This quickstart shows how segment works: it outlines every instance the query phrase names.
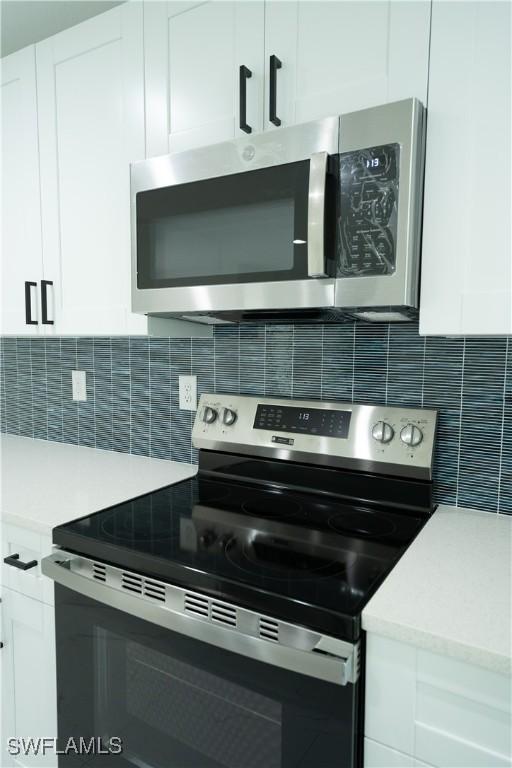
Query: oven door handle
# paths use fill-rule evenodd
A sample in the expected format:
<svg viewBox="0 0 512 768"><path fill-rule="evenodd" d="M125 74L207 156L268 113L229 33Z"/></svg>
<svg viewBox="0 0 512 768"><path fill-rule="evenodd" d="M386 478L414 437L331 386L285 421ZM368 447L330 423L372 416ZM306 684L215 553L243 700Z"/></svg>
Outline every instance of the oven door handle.
<svg viewBox="0 0 512 768"><path fill-rule="evenodd" d="M312 155L310 159L308 202L308 223L307 232L308 242L307 246L308 260L308 276L314 278L327 277L325 258L325 204L328 156L328 152L317 152Z"/></svg>
<svg viewBox="0 0 512 768"><path fill-rule="evenodd" d="M359 674L359 645L323 635L312 630L282 622L183 588L58 549L40 562L43 574L65 587L94 600L140 619L215 646L277 667L339 685L356 682ZM275 625L280 625L279 635L275 629Z"/></svg>

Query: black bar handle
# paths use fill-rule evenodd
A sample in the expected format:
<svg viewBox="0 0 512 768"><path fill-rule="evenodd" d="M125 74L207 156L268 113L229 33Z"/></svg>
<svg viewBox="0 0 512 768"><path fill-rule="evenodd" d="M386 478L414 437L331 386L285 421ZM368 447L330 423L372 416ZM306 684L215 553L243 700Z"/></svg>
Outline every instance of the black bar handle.
<svg viewBox="0 0 512 768"><path fill-rule="evenodd" d="M26 325L38 325L38 321L32 319L31 312L31 287L37 287L37 283L30 281L25 281L25 309Z"/></svg>
<svg viewBox="0 0 512 768"><path fill-rule="evenodd" d="M54 321L48 319L48 313L47 290L47 286L53 286L53 281L47 280L41 280L41 304L42 324L53 325Z"/></svg>
<svg viewBox="0 0 512 768"><path fill-rule="evenodd" d="M19 554L14 554L5 558L4 559L4 563L8 565L25 571L34 567L37 566L37 560L33 560L28 562L24 562L19 559Z"/></svg>
<svg viewBox="0 0 512 768"><path fill-rule="evenodd" d="M252 132L252 127L247 124L247 116L246 112L247 108L247 79L252 78L252 71L244 65L241 65L239 69L239 125L240 129L249 134Z"/></svg>
<svg viewBox="0 0 512 768"><path fill-rule="evenodd" d="M282 62L274 55L270 55L270 85L269 108L269 121L276 126L281 126L281 121L277 116L276 112L277 96L277 70L282 68Z"/></svg>

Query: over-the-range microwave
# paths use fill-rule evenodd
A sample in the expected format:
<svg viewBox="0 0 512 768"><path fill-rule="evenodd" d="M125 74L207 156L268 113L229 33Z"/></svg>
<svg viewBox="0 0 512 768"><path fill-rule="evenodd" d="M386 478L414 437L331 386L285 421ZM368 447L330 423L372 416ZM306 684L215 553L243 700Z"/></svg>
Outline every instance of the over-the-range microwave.
<svg viewBox="0 0 512 768"><path fill-rule="evenodd" d="M415 98L373 108L136 163L131 166L132 305L135 312L164 317L175 317L209 323L264 319L271 321L290 320L327 321L349 316L378 321L405 320L417 313L424 158L425 110Z"/></svg>

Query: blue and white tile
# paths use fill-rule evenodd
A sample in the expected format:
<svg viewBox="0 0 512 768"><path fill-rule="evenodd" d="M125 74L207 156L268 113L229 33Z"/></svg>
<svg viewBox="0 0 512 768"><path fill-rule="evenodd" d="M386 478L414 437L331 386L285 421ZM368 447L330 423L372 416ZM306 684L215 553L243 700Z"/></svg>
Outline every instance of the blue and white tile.
<svg viewBox="0 0 512 768"><path fill-rule="evenodd" d="M322 388L322 326L316 325L296 325L293 334L293 364L292 387L292 397L298 399L320 399Z"/></svg>
<svg viewBox="0 0 512 768"><path fill-rule="evenodd" d="M79 337L77 340L77 369L84 372L86 377L86 401L78 401L78 438L79 444L88 447L95 447L96 445L98 426L95 419L95 400L96 378L101 375L99 362L94 356L94 346L97 340L89 337Z"/></svg>
<svg viewBox="0 0 512 768"><path fill-rule="evenodd" d="M248 324L240 326L240 392L249 395L257 395L261 396L265 390L265 326Z"/></svg>
<svg viewBox="0 0 512 768"><path fill-rule="evenodd" d="M131 388L130 365L130 342L128 338L111 338L112 380L112 442L114 451L129 453L131 448Z"/></svg>
<svg viewBox="0 0 512 768"><path fill-rule="evenodd" d="M144 337L130 337L130 372L131 394L131 453L139 455L150 455L150 412L151 404L149 370L149 339Z"/></svg>
<svg viewBox="0 0 512 768"><path fill-rule="evenodd" d="M216 328L214 345L215 365L214 371L215 379L215 391L227 393L239 393L240 389L240 331L238 325L227 325Z"/></svg>
<svg viewBox="0 0 512 768"><path fill-rule="evenodd" d="M355 353L355 324L324 325L323 334L323 348L321 397L326 400L335 400L349 402L353 400L354 367Z"/></svg>
<svg viewBox="0 0 512 768"><path fill-rule="evenodd" d="M93 400L95 427L95 444L97 448L112 450L114 446L113 429L113 394L112 371L112 348L110 338L95 338L93 346L94 366L94 377ZM80 433L82 431L80 422Z"/></svg>
<svg viewBox="0 0 512 768"><path fill-rule="evenodd" d="M356 323L355 330L354 396L354 402L375 404L384 403L386 399L387 375L388 337L389 333L388 326L384 324L370 324Z"/></svg>
<svg viewBox="0 0 512 768"><path fill-rule="evenodd" d="M17 338L17 374L18 378L17 397L18 416L19 426L19 434L28 437L34 437L33 408L32 376L31 353L31 338Z"/></svg>
<svg viewBox="0 0 512 768"><path fill-rule="evenodd" d="M20 434L18 395L19 379L17 357L17 342L16 338L4 338L2 342L5 395L5 418L6 432L14 434Z"/></svg>
<svg viewBox="0 0 512 768"><path fill-rule="evenodd" d="M425 339L418 335L418 328L416 324L397 323L389 325L389 344L387 366L387 379L386 402L393 405L408 407L418 407L422 404L425 345Z"/></svg>
<svg viewBox="0 0 512 768"><path fill-rule="evenodd" d="M45 342L47 381L47 400L48 414L47 418L48 428L48 439L59 442L63 440L63 410L62 377L61 340L59 337L46 337Z"/></svg>
<svg viewBox="0 0 512 768"><path fill-rule="evenodd" d="M151 406L150 415L150 455L157 458L170 459L171 455L171 370L169 338L152 338L149 345Z"/></svg>
<svg viewBox="0 0 512 768"><path fill-rule="evenodd" d="M268 397L290 398L292 391L292 375L293 367L292 360L293 338L294 328L290 325L266 325L265 330L265 356L264 379L265 390L263 394Z"/></svg>
<svg viewBox="0 0 512 768"><path fill-rule="evenodd" d="M62 374L61 378L62 394L62 415L63 423L62 440L67 443L78 444L79 440L78 427L78 403L72 399L72 370L78 370L77 365L77 339L73 337L61 337L61 354Z"/></svg>

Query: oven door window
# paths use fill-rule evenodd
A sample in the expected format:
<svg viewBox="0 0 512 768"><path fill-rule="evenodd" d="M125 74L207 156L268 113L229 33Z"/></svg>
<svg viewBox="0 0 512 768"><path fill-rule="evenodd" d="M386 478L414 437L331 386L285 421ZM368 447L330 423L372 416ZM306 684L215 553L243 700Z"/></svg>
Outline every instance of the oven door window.
<svg viewBox="0 0 512 768"><path fill-rule="evenodd" d="M141 192L136 195L137 239L137 286L142 289L307 278L307 228L309 161L302 161L258 170Z"/></svg>
<svg viewBox="0 0 512 768"><path fill-rule="evenodd" d="M87 755L87 765L132 766L143 768L303 768L356 765L357 685L338 686L286 671L183 636L115 610L57 585L56 592L59 747L63 747L71 737L76 741L100 738L104 751L121 740L122 750L119 754ZM73 753L60 759L59 765L82 765L85 757Z"/></svg>

